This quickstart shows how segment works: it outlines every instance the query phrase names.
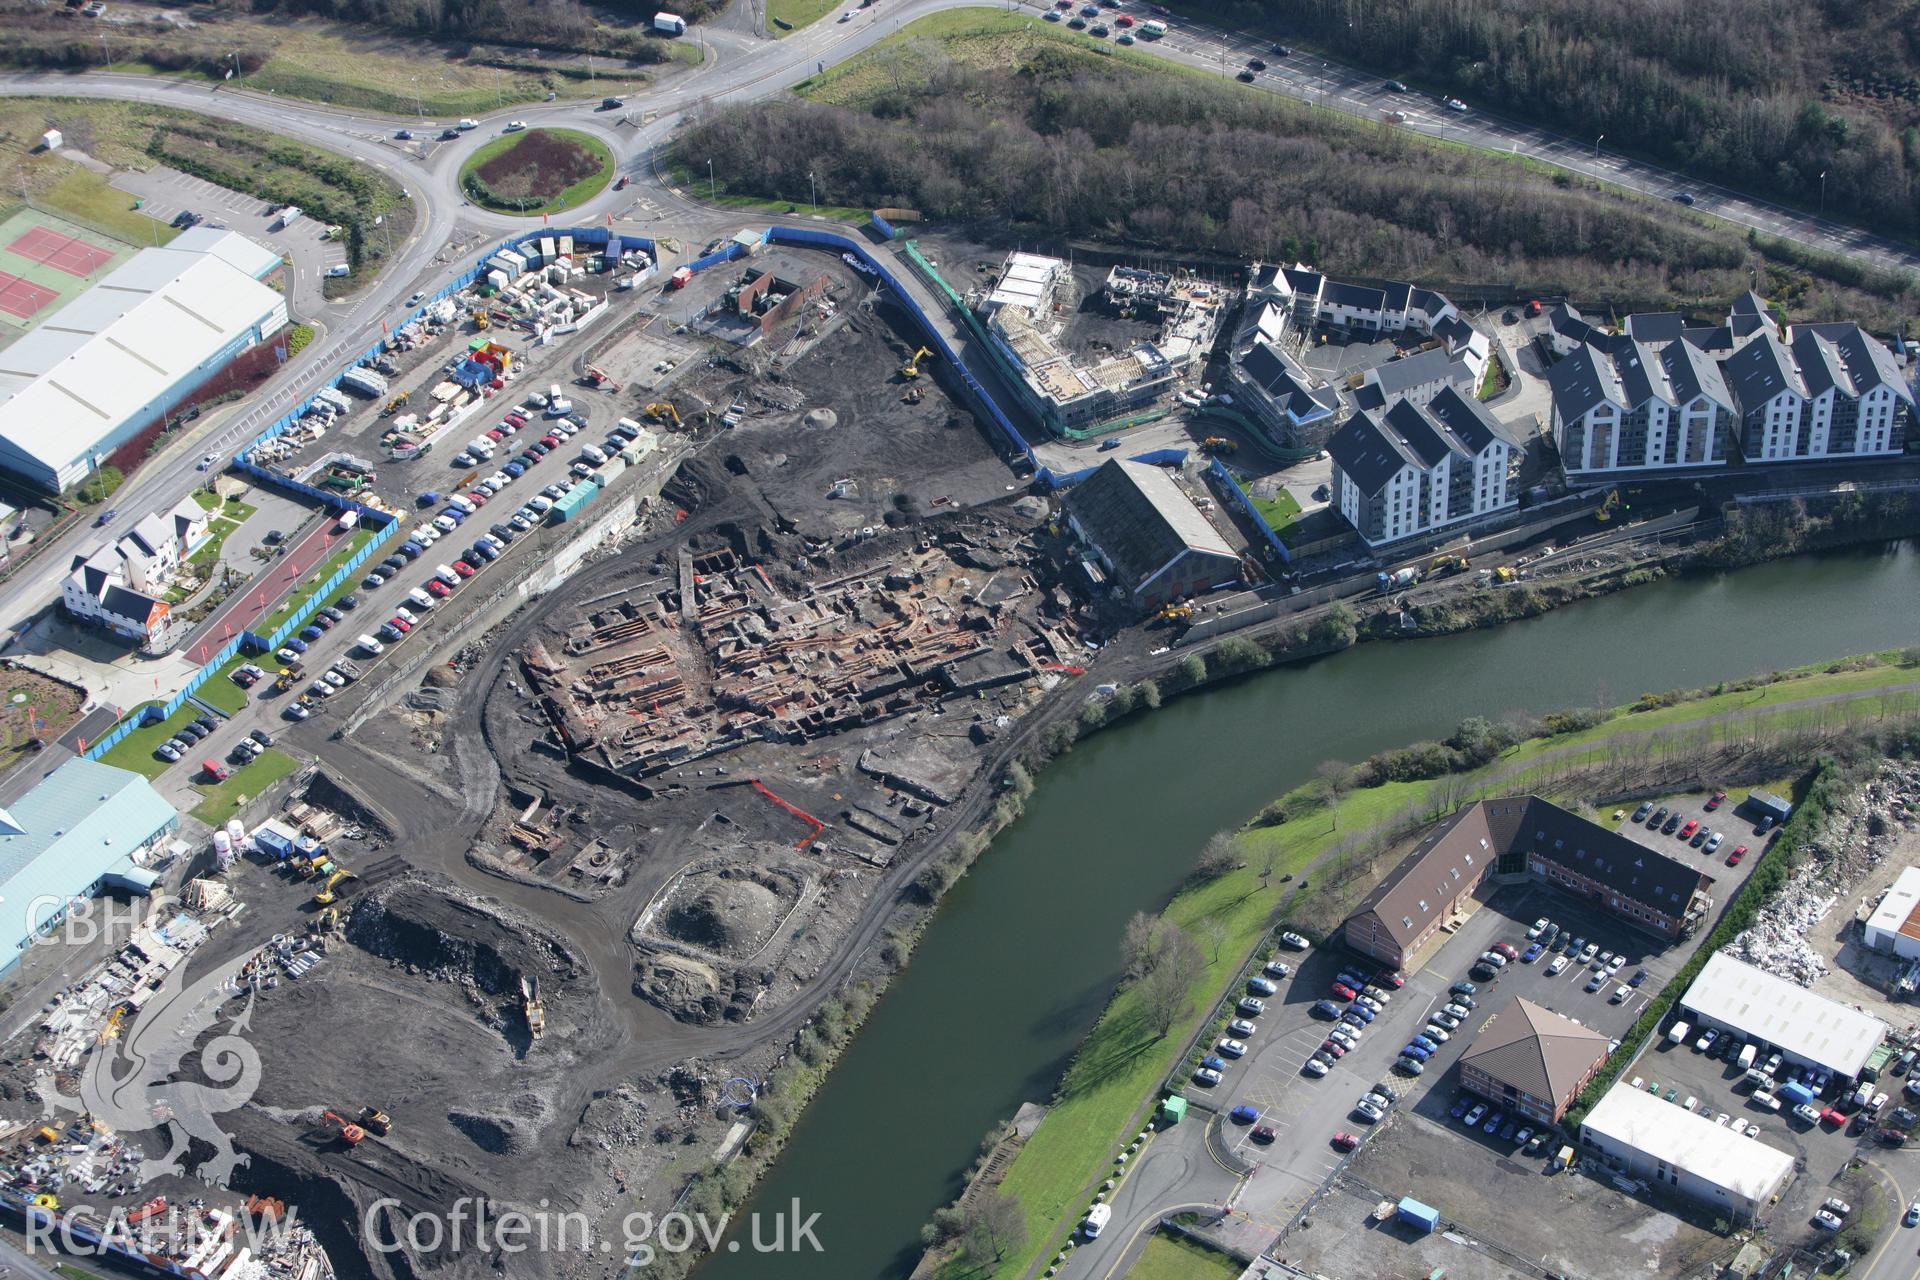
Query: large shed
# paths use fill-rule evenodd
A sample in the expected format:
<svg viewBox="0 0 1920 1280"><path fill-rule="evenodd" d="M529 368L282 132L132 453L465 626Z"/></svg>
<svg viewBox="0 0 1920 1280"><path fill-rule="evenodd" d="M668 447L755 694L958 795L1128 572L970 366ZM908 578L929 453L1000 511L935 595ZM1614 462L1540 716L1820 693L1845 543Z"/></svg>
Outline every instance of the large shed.
<svg viewBox="0 0 1920 1280"><path fill-rule="evenodd" d="M1787 1185L1796 1165L1792 1155L1655 1096L1623 1084L1612 1088L1581 1124L1581 1140L1588 1149L1628 1175L1717 1209L1735 1223L1747 1222Z"/></svg>
<svg viewBox="0 0 1920 1280"><path fill-rule="evenodd" d="M1111 459L1068 493L1063 506L1069 526L1084 540L1137 607L1149 610L1237 580L1240 570L1239 555L1163 469L1131 460Z"/></svg>
<svg viewBox="0 0 1920 1280"><path fill-rule="evenodd" d="M1857 1078L1890 1029L1884 1021L1851 1006L1813 992L1722 953L1713 954L1679 1004L1697 1025L1717 1028L1778 1050L1789 1064L1822 1068L1846 1080Z"/></svg>

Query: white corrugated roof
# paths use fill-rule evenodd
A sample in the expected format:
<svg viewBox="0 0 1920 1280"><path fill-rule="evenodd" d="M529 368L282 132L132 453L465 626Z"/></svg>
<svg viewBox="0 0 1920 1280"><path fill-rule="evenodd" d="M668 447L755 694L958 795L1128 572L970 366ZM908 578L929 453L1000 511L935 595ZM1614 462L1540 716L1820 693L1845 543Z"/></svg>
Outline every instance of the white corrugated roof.
<svg viewBox="0 0 1920 1280"><path fill-rule="evenodd" d="M57 470L80 457L214 354L282 306L281 296L235 262L254 258L251 242L233 232L218 232L205 249L152 248L140 252L0 354L0 439Z"/></svg>
<svg viewBox="0 0 1920 1280"><path fill-rule="evenodd" d="M1920 912L1920 868L1909 867L1904 869L1874 911L1867 924L1867 930L1895 934L1905 932L1910 919ZM1919 932L1908 936L1920 936Z"/></svg>
<svg viewBox="0 0 1920 1280"><path fill-rule="evenodd" d="M1796 985L1722 953L1714 953L1680 1003L1685 1008L1738 1031L1748 1038L1768 1042L1785 1052L1849 1078L1856 1076L1889 1030L1881 1019Z"/></svg>
<svg viewBox="0 0 1920 1280"><path fill-rule="evenodd" d="M1755 1203L1764 1199L1792 1172L1795 1157L1700 1115L1622 1083L1610 1090L1583 1122L1583 1131L1602 1135Z"/></svg>
<svg viewBox="0 0 1920 1280"><path fill-rule="evenodd" d="M282 259L279 254L236 232L197 226L178 235L169 245L171 249L208 253L220 258L257 280L281 266Z"/></svg>

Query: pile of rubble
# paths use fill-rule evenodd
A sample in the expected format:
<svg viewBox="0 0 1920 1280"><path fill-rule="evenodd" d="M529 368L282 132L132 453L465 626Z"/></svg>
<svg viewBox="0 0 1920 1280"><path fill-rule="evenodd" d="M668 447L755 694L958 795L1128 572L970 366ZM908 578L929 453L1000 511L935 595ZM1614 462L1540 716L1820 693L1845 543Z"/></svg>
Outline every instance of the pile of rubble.
<svg viewBox="0 0 1920 1280"><path fill-rule="evenodd" d="M1805 987L1830 970L1824 958L1806 939L1848 887L1869 876L1883 862L1902 831L1920 825L1920 762L1889 760L1867 784L1841 802L1828 823L1803 844L1809 858L1774 897L1763 904L1753 926L1735 938L1730 949L1736 957Z"/></svg>

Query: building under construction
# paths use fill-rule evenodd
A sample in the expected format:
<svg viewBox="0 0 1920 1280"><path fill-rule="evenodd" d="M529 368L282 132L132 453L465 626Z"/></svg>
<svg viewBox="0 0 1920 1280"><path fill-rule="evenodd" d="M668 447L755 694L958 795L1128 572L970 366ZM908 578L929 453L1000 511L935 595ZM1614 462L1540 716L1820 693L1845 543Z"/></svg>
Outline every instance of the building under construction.
<svg viewBox="0 0 1920 1280"><path fill-rule="evenodd" d="M653 581L614 601L602 601L566 633L559 653L539 640L521 650L521 665L555 732L573 757L629 777L643 777L754 743L798 743L871 725L954 697L1033 680L1076 649L1066 622L1048 623L1023 606L1046 598L1024 568L997 553L960 547L958 561L947 546L925 541L904 557L818 584L796 597L780 590L760 565L741 562L732 550L680 557L677 578Z"/></svg>

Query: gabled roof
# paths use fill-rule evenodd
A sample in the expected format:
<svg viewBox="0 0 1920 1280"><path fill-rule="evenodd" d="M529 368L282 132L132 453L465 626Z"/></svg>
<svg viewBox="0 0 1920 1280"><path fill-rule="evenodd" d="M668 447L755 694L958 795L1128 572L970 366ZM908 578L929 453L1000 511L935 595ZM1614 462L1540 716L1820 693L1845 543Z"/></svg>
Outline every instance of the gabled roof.
<svg viewBox="0 0 1920 1280"><path fill-rule="evenodd" d="M1385 309L1385 294L1381 289L1329 280L1322 296L1323 304L1345 306L1350 308L1379 311Z"/></svg>
<svg viewBox="0 0 1920 1280"><path fill-rule="evenodd" d="M1608 1038L1524 998L1519 998L1482 1030L1460 1061L1463 1068L1470 1065L1495 1081L1554 1107L1576 1089L1607 1056Z"/></svg>
<svg viewBox="0 0 1920 1280"><path fill-rule="evenodd" d="M1816 398L1832 388L1847 394L1851 392L1851 380L1832 342L1817 333L1803 332L1794 335L1789 349L1799 370L1808 398Z"/></svg>
<svg viewBox="0 0 1920 1280"><path fill-rule="evenodd" d="M1570 421L1581 418L1603 403L1623 404L1625 396L1614 373L1611 361L1592 345L1581 345L1548 369L1547 379L1555 406L1563 418Z"/></svg>
<svg viewBox="0 0 1920 1280"><path fill-rule="evenodd" d="M1110 459L1068 493L1064 503L1122 577L1136 590L1187 552L1224 558L1230 565L1239 562L1234 550L1170 478L1159 468L1130 460Z"/></svg>
<svg viewBox="0 0 1920 1280"><path fill-rule="evenodd" d="M1658 354L1675 405L1686 405L1703 396L1715 403L1731 409L1732 402L1718 363L1688 341L1668 343Z"/></svg>
<svg viewBox="0 0 1920 1280"><path fill-rule="evenodd" d="M1771 313L1767 301L1755 291L1749 289L1734 299L1729 308L1729 314L1735 316L1749 315L1770 317Z"/></svg>
<svg viewBox="0 0 1920 1280"><path fill-rule="evenodd" d="M1328 453L1341 472L1352 480L1363 494L1370 496L1378 494L1394 476L1407 466L1421 467L1420 461L1397 435L1383 428L1375 412L1360 412L1353 417L1327 442Z"/></svg>
<svg viewBox="0 0 1920 1280"><path fill-rule="evenodd" d="M1736 407L1744 414L1757 408L1784 391L1805 395L1805 389L1790 352L1778 341L1769 327L1747 342L1722 362L1723 373Z"/></svg>
<svg viewBox="0 0 1920 1280"><path fill-rule="evenodd" d="M1497 420L1482 403L1455 384L1442 389L1425 408L1428 416L1443 425L1468 454L1477 455L1496 441L1505 439Z"/></svg>
<svg viewBox="0 0 1920 1280"><path fill-rule="evenodd" d="M1789 328L1796 352L1804 335L1814 335L1830 344L1851 385L1853 394L1860 395L1883 385L1891 387L1899 397L1913 404L1913 392L1902 375L1898 362L1887 347L1867 333L1855 322L1797 324Z"/></svg>
<svg viewBox="0 0 1920 1280"><path fill-rule="evenodd" d="M1251 349L1240 365L1243 375L1283 412L1298 422L1322 418L1337 410L1339 403L1338 391L1323 383L1317 384L1282 348L1261 342Z"/></svg>
<svg viewBox="0 0 1920 1280"><path fill-rule="evenodd" d="M1622 395L1620 403L1631 412L1654 399L1666 400L1667 394L1664 372L1653 349L1642 342L1629 339L1612 353L1612 364Z"/></svg>
<svg viewBox="0 0 1920 1280"><path fill-rule="evenodd" d="M1325 277L1320 273L1297 265L1283 270L1282 274L1294 293L1318 298L1325 284Z"/></svg>
<svg viewBox="0 0 1920 1280"><path fill-rule="evenodd" d="M1495 440L1504 439L1491 415L1476 401L1451 384L1441 389L1426 407L1404 399L1394 400L1383 409L1368 409L1357 414L1329 441L1328 450L1334 462L1368 497L1376 494L1405 466L1431 471L1450 455L1470 461Z"/></svg>
<svg viewBox="0 0 1920 1280"><path fill-rule="evenodd" d="M107 613L144 624L152 624L157 610L165 608L160 601L125 586L114 584L108 586L101 600L101 606Z"/></svg>
<svg viewBox="0 0 1920 1280"><path fill-rule="evenodd" d="M1661 312L1657 313L1635 313L1627 318L1626 329L1629 336L1637 341L1648 343L1670 342L1679 338L1684 328L1683 320L1679 312Z"/></svg>
<svg viewBox="0 0 1920 1280"><path fill-rule="evenodd" d="M1412 290L1409 300L1409 308L1423 311L1430 317L1449 309L1452 304L1445 296L1431 289L1417 287Z"/></svg>
<svg viewBox="0 0 1920 1280"><path fill-rule="evenodd" d="M1471 373L1467 366L1443 347L1434 347L1406 357L1387 361L1368 371L1367 379L1378 384L1383 395L1390 397L1435 382L1463 383L1471 381Z"/></svg>
<svg viewBox="0 0 1920 1280"><path fill-rule="evenodd" d="M1382 291L1385 308L1390 311L1403 313L1407 310L1413 289L1411 285L1403 282L1388 281Z"/></svg>

